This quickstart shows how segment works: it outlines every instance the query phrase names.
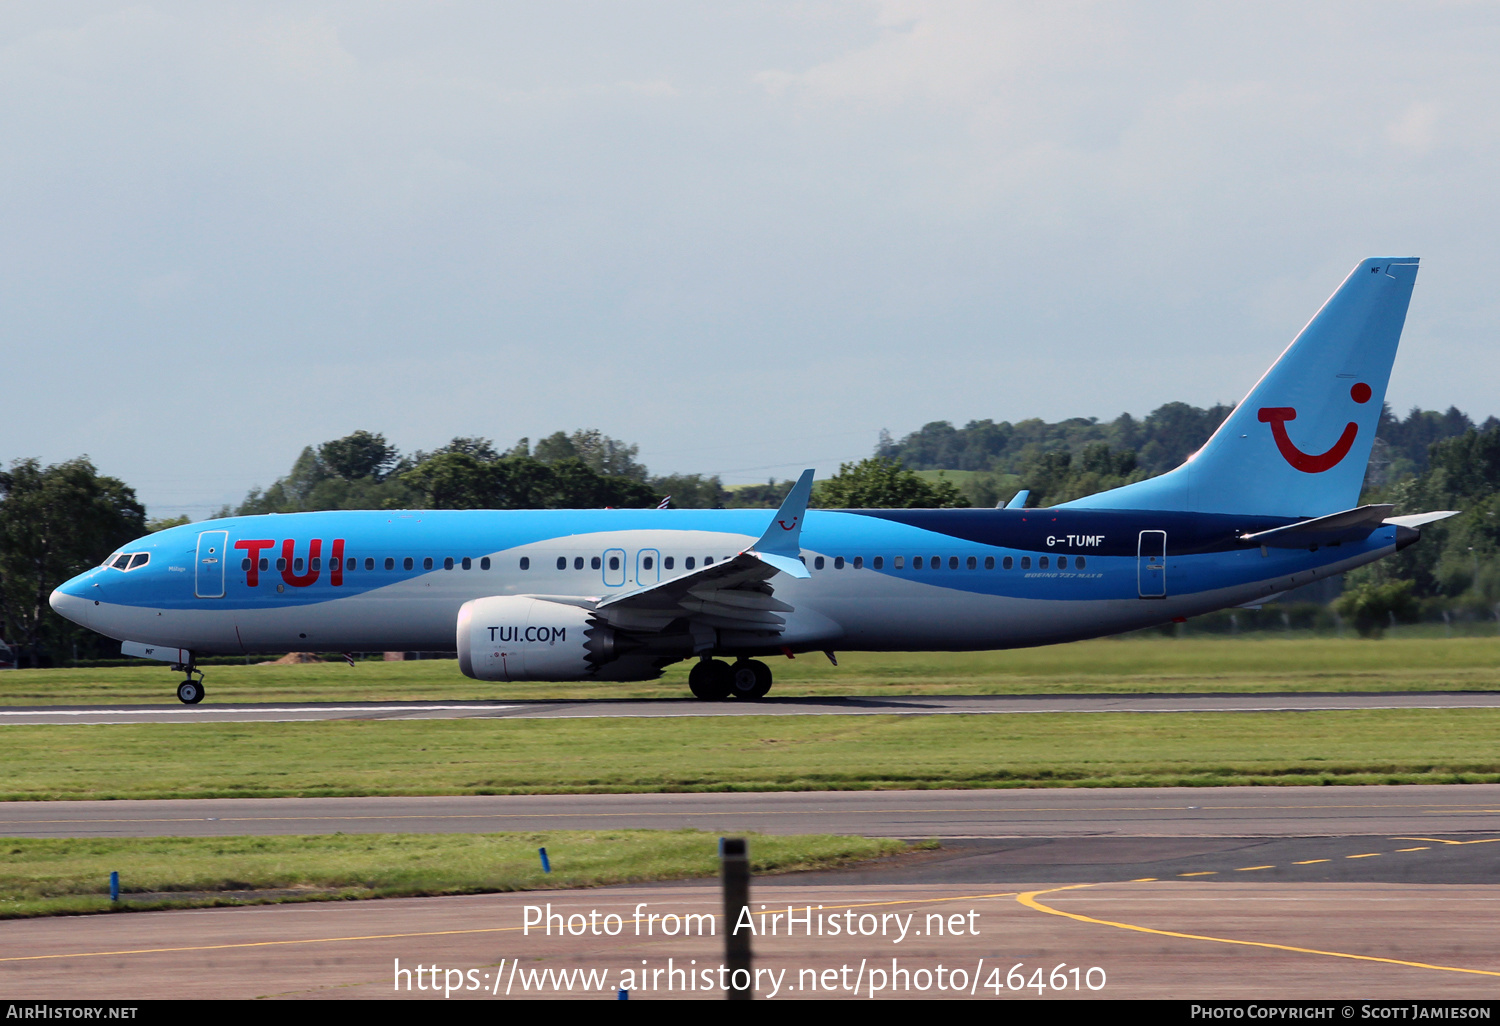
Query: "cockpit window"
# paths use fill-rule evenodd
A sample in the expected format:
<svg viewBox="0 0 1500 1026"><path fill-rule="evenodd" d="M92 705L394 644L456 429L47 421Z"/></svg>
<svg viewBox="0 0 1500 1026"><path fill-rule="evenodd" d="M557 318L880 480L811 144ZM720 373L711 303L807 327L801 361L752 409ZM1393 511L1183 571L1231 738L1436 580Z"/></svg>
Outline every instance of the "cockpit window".
<svg viewBox="0 0 1500 1026"><path fill-rule="evenodd" d="M122 553L116 554L106 561L104 565L110 567L124 571L136 569L146 565L149 561L149 553L138 552L136 553Z"/></svg>
<svg viewBox="0 0 1500 1026"><path fill-rule="evenodd" d="M115 568L123 570L128 568L130 558L130 554L119 554L113 561L111 565Z"/></svg>
<svg viewBox="0 0 1500 1026"><path fill-rule="evenodd" d="M149 561L149 553L137 553L132 556L128 569L135 569L146 565Z"/></svg>

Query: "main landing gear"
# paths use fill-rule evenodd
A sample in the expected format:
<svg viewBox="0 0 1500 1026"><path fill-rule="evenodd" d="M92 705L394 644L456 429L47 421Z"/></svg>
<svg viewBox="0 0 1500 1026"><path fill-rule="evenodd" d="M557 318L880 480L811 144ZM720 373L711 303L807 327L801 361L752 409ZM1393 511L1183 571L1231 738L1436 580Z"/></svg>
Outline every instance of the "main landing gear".
<svg viewBox="0 0 1500 1026"><path fill-rule="evenodd" d="M184 666L179 664L173 668L185 670L187 677L177 687L177 696L182 703L190 705L197 705L203 698L205 693L203 683L204 674L191 663ZM193 679L196 673L197 680Z"/></svg>
<svg viewBox="0 0 1500 1026"><path fill-rule="evenodd" d="M743 699L757 700L765 696L772 687L773 680L770 668L758 660L740 659L732 665L720 660L704 658L693 667L689 676L689 686L695 696L704 700L722 700L731 696Z"/></svg>

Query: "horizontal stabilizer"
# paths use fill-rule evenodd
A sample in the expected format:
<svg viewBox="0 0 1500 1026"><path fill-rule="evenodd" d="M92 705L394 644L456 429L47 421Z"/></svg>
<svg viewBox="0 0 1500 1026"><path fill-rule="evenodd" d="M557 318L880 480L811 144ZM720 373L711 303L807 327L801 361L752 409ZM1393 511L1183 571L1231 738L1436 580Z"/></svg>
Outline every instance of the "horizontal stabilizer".
<svg viewBox="0 0 1500 1026"><path fill-rule="evenodd" d="M1264 531L1241 535L1240 540L1246 544L1282 548L1299 548L1362 539L1384 524L1394 508L1391 504L1372 504Z"/></svg>
<svg viewBox="0 0 1500 1026"><path fill-rule="evenodd" d="M1457 515L1460 511L1439 511L1385 518L1384 523L1406 528L1417 529L1427 524L1445 519Z"/></svg>

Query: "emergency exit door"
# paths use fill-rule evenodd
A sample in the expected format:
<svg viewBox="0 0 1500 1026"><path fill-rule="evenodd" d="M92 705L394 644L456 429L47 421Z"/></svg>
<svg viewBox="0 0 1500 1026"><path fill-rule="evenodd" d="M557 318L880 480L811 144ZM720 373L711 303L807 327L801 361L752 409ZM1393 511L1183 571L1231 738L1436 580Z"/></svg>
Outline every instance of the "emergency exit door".
<svg viewBox="0 0 1500 1026"><path fill-rule="evenodd" d="M1166 531L1149 530L1140 532L1138 546L1138 586L1139 596L1144 599L1167 597L1166 572Z"/></svg>

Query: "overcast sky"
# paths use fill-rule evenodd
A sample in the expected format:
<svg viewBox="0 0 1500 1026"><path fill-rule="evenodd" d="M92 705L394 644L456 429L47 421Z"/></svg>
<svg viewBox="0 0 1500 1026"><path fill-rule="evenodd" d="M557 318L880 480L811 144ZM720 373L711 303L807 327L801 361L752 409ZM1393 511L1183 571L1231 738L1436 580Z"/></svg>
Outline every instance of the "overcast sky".
<svg viewBox="0 0 1500 1026"><path fill-rule="evenodd" d="M302 446L367 428L410 452L464 434L513 441L586 426L637 444L652 472L709 472L739 483L865 457L883 426L899 437L929 421L1144 414L1165 401L1236 402L1358 260L1383 254L1424 259L1388 398L1393 404L1500 414L1499 9L1494 3L923 3L871 0L761 2L137 3L7 2L0 6L0 319L4 350L0 459L80 455L135 487L153 515L206 513L285 473Z"/></svg>

